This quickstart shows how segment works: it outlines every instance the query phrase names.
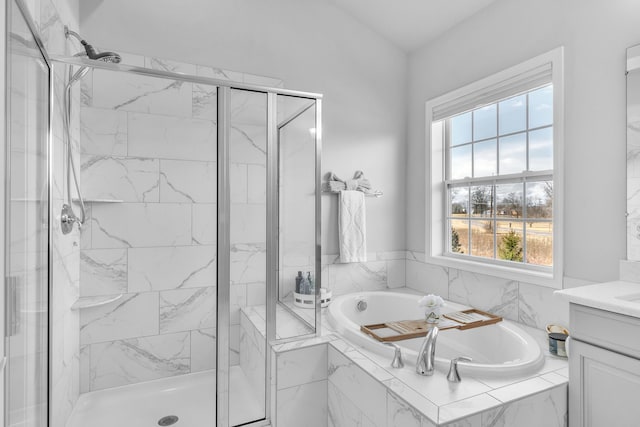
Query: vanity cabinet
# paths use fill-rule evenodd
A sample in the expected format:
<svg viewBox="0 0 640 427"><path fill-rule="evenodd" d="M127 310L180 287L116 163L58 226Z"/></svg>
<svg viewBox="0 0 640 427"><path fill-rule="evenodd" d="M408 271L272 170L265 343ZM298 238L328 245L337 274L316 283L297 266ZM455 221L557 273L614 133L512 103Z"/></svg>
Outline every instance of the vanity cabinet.
<svg viewBox="0 0 640 427"><path fill-rule="evenodd" d="M640 319L607 311L571 303L570 307L571 331L571 340L569 346L569 427L627 427L640 425Z"/></svg>

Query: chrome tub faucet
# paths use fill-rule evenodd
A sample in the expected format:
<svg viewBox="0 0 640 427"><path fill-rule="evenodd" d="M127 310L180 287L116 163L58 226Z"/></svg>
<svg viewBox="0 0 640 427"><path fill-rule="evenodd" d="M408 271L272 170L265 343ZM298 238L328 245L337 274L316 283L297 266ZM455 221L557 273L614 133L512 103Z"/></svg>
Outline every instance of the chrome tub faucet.
<svg viewBox="0 0 640 427"><path fill-rule="evenodd" d="M435 367L435 354L436 342L439 330L439 328L434 325L429 331L424 341L423 342L419 352L416 364L416 372L421 375L428 376L433 375Z"/></svg>

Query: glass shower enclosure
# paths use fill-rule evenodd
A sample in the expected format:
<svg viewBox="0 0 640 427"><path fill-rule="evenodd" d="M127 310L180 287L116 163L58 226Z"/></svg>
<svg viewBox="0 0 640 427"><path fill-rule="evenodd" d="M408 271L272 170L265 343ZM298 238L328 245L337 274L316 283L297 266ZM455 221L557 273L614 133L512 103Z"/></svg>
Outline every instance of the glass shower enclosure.
<svg viewBox="0 0 640 427"><path fill-rule="evenodd" d="M29 426L75 427L83 426L196 425L208 426L267 425L272 412L270 344L319 332L320 282L319 180L321 95L216 79L216 69L124 54L124 64L107 64L77 57L49 57L44 50L40 56L10 57L16 94L26 87L38 94L26 110L19 95L12 96L11 123L32 125L28 139L17 125L13 126L7 179L13 183L6 202L11 211L7 249L7 281L18 298L9 297L27 318L19 324L22 335L10 336L9 353L28 341L33 353L9 359L8 372L21 374L5 383L5 390L22 410L22 421L30 410L36 416ZM298 270L316 285L306 289L313 301L305 307L294 303ZM34 38L29 46L38 48L37 35L17 6L10 22L24 25L22 39ZM68 204L77 217L66 234L63 218L63 207ZM21 420L9 418L8 426L20 425ZM17 394L19 379L26 392ZM24 238L33 243L27 249Z"/></svg>

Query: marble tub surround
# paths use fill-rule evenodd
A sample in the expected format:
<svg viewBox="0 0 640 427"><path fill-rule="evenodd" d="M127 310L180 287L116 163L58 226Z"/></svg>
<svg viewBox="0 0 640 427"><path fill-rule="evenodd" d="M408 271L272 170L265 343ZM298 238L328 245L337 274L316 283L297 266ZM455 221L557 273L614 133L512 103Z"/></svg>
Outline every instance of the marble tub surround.
<svg viewBox="0 0 640 427"><path fill-rule="evenodd" d="M394 369L388 366L389 362L362 351L341 340L329 342L329 390L337 390L337 397L329 397L329 415L330 425L359 425L348 423L354 420L376 426L445 426L468 425L480 427L499 425L538 426L565 426L566 420L568 369L564 360L549 357L541 370L534 377L497 380L484 380L466 376L461 383L453 385L446 380L446 372L436 371L433 377L425 378L414 373L412 367Z"/></svg>
<svg viewBox="0 0 640 427"><path fill-rule="evenodd" d="M434 293L454 302L471 306L538 329L545 329L547 324L569 325L569 308L567 302L554 297L555 289L528 283L516 281L429 264L425 262L424 253L408 251L406 259L406 286L425 294ZM589 281L564 277L564 289L594 284Z"/></svg>
<svg viewBox="0 0 640 427"><path fill-rule="evenodd" d="M272 345L272 396L276 396L272 409L278 426L298 426L301 414L309 413L315 416L305 418L311 425L348 426L459 426L486 427L498 425L539 426L565 426L566 422L568 368L566 360L551 355L545 350L545 363L538 371L528 376L486 379L465 376L462 382L453 386L446 380L446 372L438 369L433 377L418 376L410 365L400 370L391 368L389 360L347 342L334 332L323 316L321 336ZM264 339L264 319L260 314L260 306L243 309L247 321L243 326L260 339ZM522 325L523 329L532 335L543 349L547 348L546 332ZM320 410L325 398L328 412ZM414 290L405 288L400 291L416 294Z"/></svg>
<svg viewBox="0 0 640 427"><path fill-rule="evenodd" d="M79 115L81 188L89 209L89 220L81 232L79 296L87 297L123 294L123 298L103 306L81 310L79 331L82 350L80 357L82 392L91 391L215 368L216 354L216 302L217 124L216 87L100 70L91 70L81 82L82 102ZM265 303L264 275L266 259L265 201L266 129L266 95L233 90L231 101L230 175L231 179L231 311L230 360L232 365L241 364L241 308ZM271 86L282 86L281 80L126 53L121 54L126 64Z"/></svg>

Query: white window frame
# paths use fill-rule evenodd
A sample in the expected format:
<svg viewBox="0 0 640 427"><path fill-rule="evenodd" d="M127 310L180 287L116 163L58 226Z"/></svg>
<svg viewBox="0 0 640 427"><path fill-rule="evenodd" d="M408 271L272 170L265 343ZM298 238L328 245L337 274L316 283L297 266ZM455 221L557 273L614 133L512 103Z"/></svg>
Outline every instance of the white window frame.
<svg viewBox="0 0 640 427"><path fill-rule="evenodd" d="M562 289L563 271L563 205L564 179L563 175L564 107L564 83L563 48L559 47L551 51L426 102L426 163L427 167L426 180L426 223L425 258L426 262L447 267L555 288ZM445 182L446 143L444 135L444 119L433 120L435 111L442 110L462 99L478 99L477 107L518 94L509 92L511 83L519 77L551 64L551 75L549 81L553 86L553 227L553 266L542 272L539 267L527 268L526 264L513 267L495 263L495 260L447 255L446 245L449 240L446 233L447 194ZM453 111L451 116L464 111Z"/></svg>

